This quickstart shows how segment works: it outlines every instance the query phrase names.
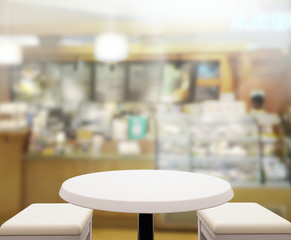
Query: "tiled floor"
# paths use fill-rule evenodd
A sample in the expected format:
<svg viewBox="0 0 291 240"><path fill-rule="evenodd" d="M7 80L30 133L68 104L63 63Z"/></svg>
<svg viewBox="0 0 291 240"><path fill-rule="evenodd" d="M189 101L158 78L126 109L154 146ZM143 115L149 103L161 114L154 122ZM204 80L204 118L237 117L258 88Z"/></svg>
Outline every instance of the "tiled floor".
<svg viewBox="0 0 291 240"><path fill-rule="evenodd" d="M92 239L93 240L136 240L137 238L137 230L132 228L133 229L119 228L93 228ZM186 231L155 231L154 239L157 240L197 240L198 238L197 234L196 232Z"/></svg>

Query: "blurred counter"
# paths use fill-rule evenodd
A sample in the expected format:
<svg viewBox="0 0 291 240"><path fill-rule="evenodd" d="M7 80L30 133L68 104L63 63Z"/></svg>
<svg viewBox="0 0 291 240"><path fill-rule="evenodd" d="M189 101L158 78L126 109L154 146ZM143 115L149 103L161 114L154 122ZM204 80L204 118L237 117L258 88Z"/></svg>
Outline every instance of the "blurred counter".
<svg viewBox="0 0 291 240"><path fill-rule="evenodd" d="M87 154L83 152L73 152L72 154L52 155L27 154L27 147L29 140L29 130L22 130L20 131L12 131L0 132L0 190L1 194L0 203L0 218L7 219L17 213L25 207L33 203L50 202L63 202L58 193L62 183L69 178L79 175L93 172L128 169L155 169L154 141L139 141L142 153L135 155L118 155L116 151L116 142L111 142L105 143L101 153L97 155ZM112 219L111 214L103 212L96 212L99 218L108 217ZM135 222L135 216L131 215L121 215L119 217L128 219L132 222Z"/></svg>
<svg viewBox="0 0 291 240"><path fill-rule="evenodd" d="M1 195L0 200L0 216L10 216L16 214L20 210L22 206L22 201L21 203L23 189L22 174L23 170L22 165L22 156L27 146L29 131L25 129L20 131L1 131L0 134L0 191Z"/></svg>
<svg viewBox="0 0 291 240"><path fill-rule="evenodd" d="M24 156L23 165L23 186L22 203L23 207L27 206L32 203L48 202L52 203L57 202L64 202L59 196L59 189L64 181L70 178L78 175L96 172L116 170L137 169L155 169L155 158L151 155L130 156L130 157L106 154L94 158L91 156L78 155L74 157L70 156L48 156L26 155ZM109 226L136 226L136 214L116 213L101 211L94 211L94 224Z"/></svg>
<svg viewBox="0 0 291 240"><path fill-rule="evenodd" d="M112 142L105 144L103 150L100 154L95 156L81 152L76 152L72 154L52 155L25 154L25 148L29 134L28 130L16 132L0 132L0 189L1 193L0 204L0 217L8 218L15 214L23 208L32 203L51 202L63 202L58 193L62 183L66 180L72 177L83 174L102 171L134 169L156 169L155 145L154 141L140 141L142 152L136 155L119 155L116 151L116 143ZM291 221L291 189L288 182L267 182L263 185L258 182L243 184L233 184L235 195L233 201L242 202L257 202L267 207ZM189 213L163 214L157 214L155 221L156 228L187 229L196 229L197 226L195 213L191 212ZM101 226L136 226L136 214L115 213L100 211L94 211L95 223Z"/></svg>

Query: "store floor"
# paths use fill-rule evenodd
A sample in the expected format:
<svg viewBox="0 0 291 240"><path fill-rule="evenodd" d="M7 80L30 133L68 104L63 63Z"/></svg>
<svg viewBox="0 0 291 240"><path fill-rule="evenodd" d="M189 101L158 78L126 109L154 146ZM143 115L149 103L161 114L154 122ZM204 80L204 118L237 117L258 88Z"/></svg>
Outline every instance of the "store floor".
<svg viewBox="0 0 291 240"><path fill-rule="evenodd" d="M98 228L94 227L92 231L92 240L136 240L137 238L137 229L131 228ZM197 240L198 238L197 232L187 231L164 231L158 230L160 231L155 231L154 239L157 240L178 240L176 239L183 240Z"/></svg>

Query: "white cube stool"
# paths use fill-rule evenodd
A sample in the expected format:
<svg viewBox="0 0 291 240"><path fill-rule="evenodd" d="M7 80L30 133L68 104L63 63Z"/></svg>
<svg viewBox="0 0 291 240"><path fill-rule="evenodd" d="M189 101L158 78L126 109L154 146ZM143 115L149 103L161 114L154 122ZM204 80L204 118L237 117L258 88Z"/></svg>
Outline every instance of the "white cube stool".
<svg viewBox="0 0 291 240"><path fill-rule="evenodd" d="M226 203L226 204L213 208L197 211L198 219L198 240L272 240L291 240L291 223L285 219L256 203Z"/></svg>
<svg viewBox="0 0 291 240"><path fill-rule="evenodd" d="M33 204L29 206L4 223L0 228L0 240L67 240L91 240L92 234L92 218L93 210L76 206L71 204L61 203L45 204Z"/></svg>

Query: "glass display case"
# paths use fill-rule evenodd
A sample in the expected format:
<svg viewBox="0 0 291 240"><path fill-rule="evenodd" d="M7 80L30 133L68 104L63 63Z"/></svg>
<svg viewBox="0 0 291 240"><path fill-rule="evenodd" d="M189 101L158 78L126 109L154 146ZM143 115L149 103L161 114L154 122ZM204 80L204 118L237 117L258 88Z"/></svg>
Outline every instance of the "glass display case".
<svg viewBox="0 0 291 240"><path fill-rule="evenodd" d="M266 147L267 141L270 144L276 142L273 136L273 140L266 136L266 128L263 133L262 128L253 116L242 111L240 114L231 114L230 109L231 105L235 106L232 111L238 111L239 106L236 102L230 104L226 103L216 102L214 108L214 104L208 105L207 111L197 108L190 110L191 114L184 114L174 110L172 114L164 114L157 118L157 169L163 169L182 170L208 174L223 178L230 182L235 192L235 197L234 201L245 201L246 195L249 200L257 202L265 206L281 215L286 217L289 209L290 190L286 176L287 167L282 165L284 158L275 162L274 158L276 151ZM169 213L161 214L159 219L159 224L162 228L191 229L197 225L196 212L184 212L182 213ZM270 204L267 199L270 194L282 196ZM183 122L177 120L183 118Z"/></svg>
<svg viewBox="0 0 291 240"><path fill-rule="evenodd" d="M157 117L157 168L160 169L178 170L189 171L191 166L190 159L189 151L190 145L188 128L188 115L181 113L174 113L170 114L159 114Z"/></svg>
<svg viewBox="0 0 291 240"><path fill-rule="evenodd" d="M252 112L252 115L259 127L260 131L260 137L262 153L262 163L264 171L264 176L266 184L270 184L281 185L290 182L290 172L288 172L288 169L290 162L288 154L288 139L284 130L283 125L279 116L275 114L267 113L263 111L261 112Z"/></svg>
<svg viewBox="0 0 291 240"><path fill-rule="evenodd" d="M260 184L263 180L263 172L261 158L261 147L259 129L255 121L251 116L246 114L234 116L232 115L226 116L224 115L220 116L197 115L193 116L189 114L176 113L174 114L166 114L157 118L157 127L158 131L157 142L157 168L162 169L171 169L191 171L209 174L224 178L234 184Z"/></svg>
<svg viewBox="0 0 291 240"><path fill-rule="evenodd" d="M245 115L231 116L198 116L189 119L190 145L191 170L197 172L206 173L224 178L233 183L258 183L262 182L261 150L260 149L260 138L258 126L254 120L250 115L244 114Z"/></svg>

